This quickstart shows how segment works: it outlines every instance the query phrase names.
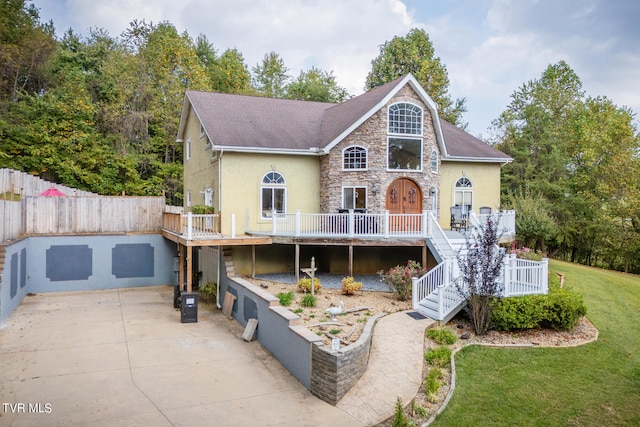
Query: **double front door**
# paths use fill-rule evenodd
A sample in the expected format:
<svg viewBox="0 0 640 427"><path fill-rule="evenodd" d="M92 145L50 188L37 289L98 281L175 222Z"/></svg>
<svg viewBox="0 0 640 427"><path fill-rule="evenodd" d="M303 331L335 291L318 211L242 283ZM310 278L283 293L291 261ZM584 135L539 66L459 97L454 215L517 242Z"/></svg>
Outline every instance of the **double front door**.
<svg viewBox="0 0 640 427"><path fill-rule="evenodd" d="M394 214L422 214L422 192L419 187L413 180L406 178L400 178L393 181L387 189L386 198L386 208L391 215L390 227L390 231L420 231L422 221L420 215L402 216L394 216Z"/></svg>

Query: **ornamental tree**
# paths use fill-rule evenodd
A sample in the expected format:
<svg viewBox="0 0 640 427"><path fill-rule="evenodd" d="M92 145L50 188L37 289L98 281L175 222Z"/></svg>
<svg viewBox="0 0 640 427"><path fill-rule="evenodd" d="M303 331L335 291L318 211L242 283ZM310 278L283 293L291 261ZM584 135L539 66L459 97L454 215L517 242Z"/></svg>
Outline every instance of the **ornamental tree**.
<svg viewBox="0 0 640 427"><path fill-rule="evenodd" d="M499 215L489 215L486 224L478 228L474 227L466 238L467 255L458 254L458 263L462 277L462 283L458 282L457 289L458 293L466 300L467 304L465 309L477 335L483 335L488 331L491 318L491 308L493 300L499 297L501 289L498 279L502 270L502 265L505 255L505 249L498 246L500 237L498 233Z"/></svg>

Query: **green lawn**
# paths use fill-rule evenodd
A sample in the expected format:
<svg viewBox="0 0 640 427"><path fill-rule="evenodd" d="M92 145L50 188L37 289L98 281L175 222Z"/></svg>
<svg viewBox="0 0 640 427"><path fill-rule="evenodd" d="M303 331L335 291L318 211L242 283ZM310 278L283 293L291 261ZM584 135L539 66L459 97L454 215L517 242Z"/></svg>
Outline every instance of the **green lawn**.
<svg viewBox="0 0 640 427"><path fill-rule="evenodd" d="M457 374L455 392L448 406L432 425L438 426L640 426L640 276L623 274L552 260L549 271L565 274L565 285L583 294L589 320L599 329L599 339L594 343L574 348L534 349L494 349L471 345L459 352L456 357Z"/></svg>

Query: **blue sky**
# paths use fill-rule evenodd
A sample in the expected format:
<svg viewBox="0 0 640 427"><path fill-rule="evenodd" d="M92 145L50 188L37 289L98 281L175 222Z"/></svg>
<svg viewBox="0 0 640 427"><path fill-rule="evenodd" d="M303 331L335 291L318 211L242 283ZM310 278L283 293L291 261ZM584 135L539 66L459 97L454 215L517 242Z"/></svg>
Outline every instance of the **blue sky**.
<svg viewBox="0 0 640 427"><path fill-rule="evenodd" d="M640 110L640 1L631 0L235 0L34 0L42 21L53 20L59 36L68 28L85 35L90 27L106 29L113 36L119 36L134 19L154 22L169 21L180 31L187 31L192 38L204 33L218 51L235 47L242 53L248 66L253 68L269 51L275 51L282 57L292 77L313 66L333 72L339 83L354 95L362 93L366 76L381 44L397 35L403 36L412 28L423 28L430 36L437 54L448 69L451 95L455 98L467 98L468 111L464 116L471 134L487 137L491 121L497 118L510 102L510 95L525 82L538 77L549 64L565 60L580 77L588 96L606 96L619 106L628 106L637 114Z"/></svg>

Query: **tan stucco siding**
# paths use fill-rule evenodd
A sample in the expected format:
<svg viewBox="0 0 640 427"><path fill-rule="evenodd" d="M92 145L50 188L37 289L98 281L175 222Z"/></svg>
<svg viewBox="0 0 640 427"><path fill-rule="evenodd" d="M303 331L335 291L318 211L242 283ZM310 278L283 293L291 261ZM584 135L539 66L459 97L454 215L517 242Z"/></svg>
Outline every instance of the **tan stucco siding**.
<svg viewBox="0 0 640 427"><path fill-rule="evenodd" d="M230 214L236 214L236 233L241 234L245 232L245 223L250 231L262 230L270 230L271 219L261 219L261 183L265 174L273 170L279 172L284 178L286 182L286 198L285 205L286 213L293 214L298 210L304 213L312 213L319 212L319 158L311 156L277 155L226 152L221 156L222 174L222 188L220 209L223 214L222 229L223 234L229 234L231 230Z"/></svg>
<svg viewBox="0 0 640 427"><path fill-rule="evenodd" d="M483 206L491 207L495 211L501 207L500 196L500 176L501 166L497 163L484 163L452 162L446 161L441 163L441 181L439 199L439 222L442 227L448 229L450 224L450 207L453 206L455 185L458 179L464 176L471 180L473 193L472 209L478 212L479 208Z"/></svg>
<svg viewBox="0 0 640 427"><path fill-rule="evenodd" d="M206 189L213 189L213 205L218 211L218 202L217 197L219 190L217 187L218 179L218 163L216 159L212 154L212 150L206 146L207 138L200 135L200 122L192 109L189 109L188 116L183 138L184 152L184 203L185 211L189 210L187 203L187 194L190 193L191 205L205 205L204 193ZM190 157L187 156L187 144L190 144ZM213 152L214 155L218 153Z"/></svg>

